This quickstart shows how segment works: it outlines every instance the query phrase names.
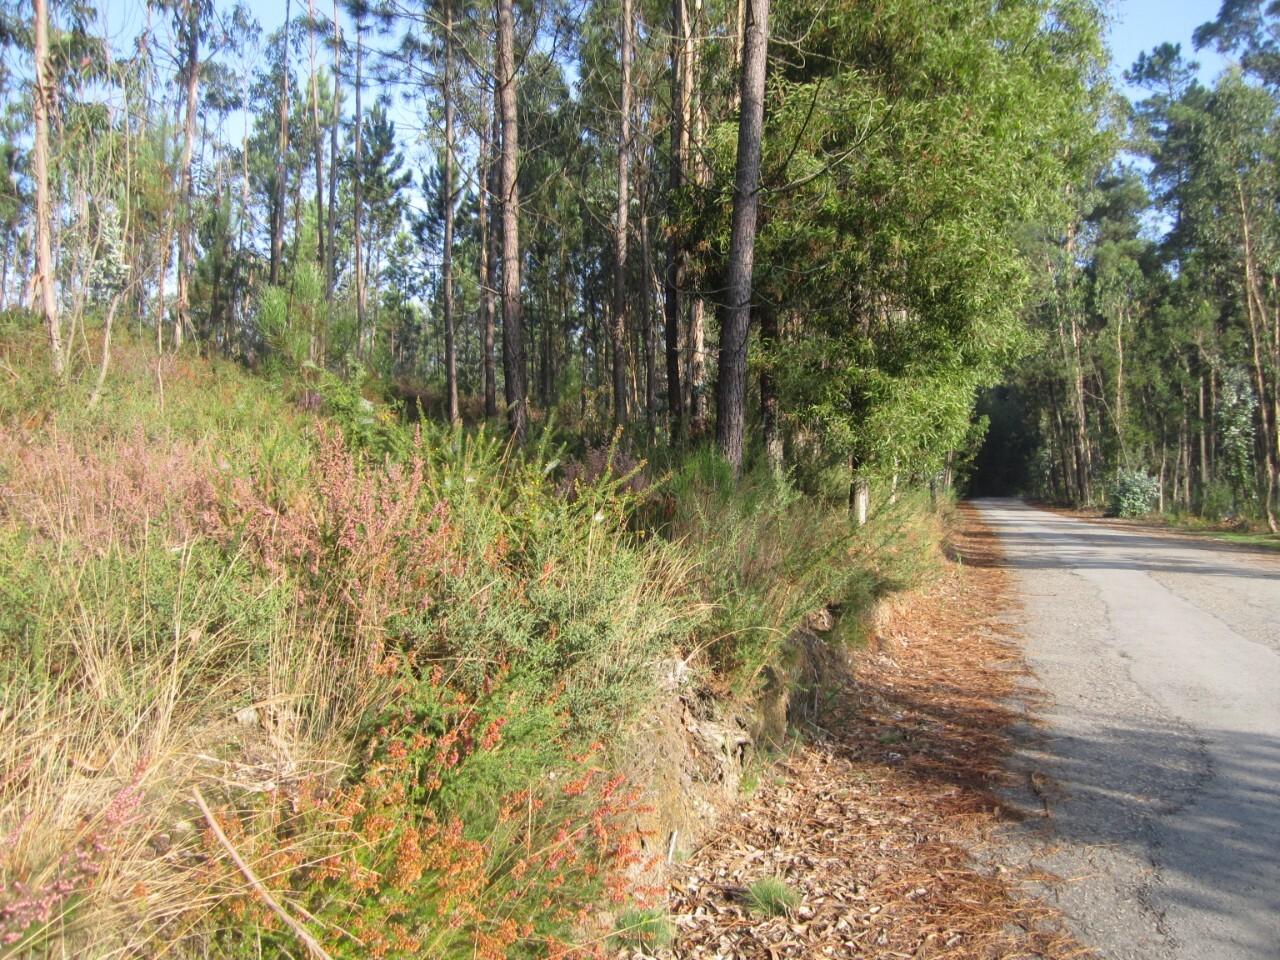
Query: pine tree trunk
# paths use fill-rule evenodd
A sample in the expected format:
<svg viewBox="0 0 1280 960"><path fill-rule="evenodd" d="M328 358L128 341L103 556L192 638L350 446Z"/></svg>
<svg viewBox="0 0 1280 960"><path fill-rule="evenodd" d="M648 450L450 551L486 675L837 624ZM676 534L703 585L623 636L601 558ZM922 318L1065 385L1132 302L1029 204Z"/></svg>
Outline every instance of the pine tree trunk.
<svg viewBox="0 0 1280 960"><path fill-rule="evenodd" d="M354 260L357 320L356 354L358 359L363 356L363 347L366 337L366 319L367 305L365 293L365 273L363 256L362 231L363 203L362 188L364 172L363 167L362 118L363 21L357 18L356 29L356 59L354 137L353 224Z"/></svg>
<svg viewBox="0 0 1280 960"><path fill-rule="evenodd" d="M680 374L680 324L684 276L683 249L677 234L678 195L683 185L685 159L687 152L682 70L685 18L683 0L672 0L670 61L671 101L669 124L669 136L667 218L668 233L667 258L664 288L664 324L668 411L670 440L673 445L681 442L684 432L683 401Z"/></svg>
<svg viewBox="0 0 1280 960"><path fill-rule="evenodd" d="M339 153L339 133L341 122L341 36L339 22L338 0L334 0L333 75L333 106L330 129L330 177L328 187L328 214L326 228L326 260L327 298L331 303L335 291L337 279L336 244L338 163Z"/></svg>
<svg viewBox="0 0 1280 960"><path fill-rule="evenodd" d="M316 25L315 0L308 0L308 20L310 75L310 91L315 181L315 207L317 222L317 263L323 271L327 263L325 250L326 234L324 201L323 162L323 153L319 111L315 29ZM312 360L316 360L316 348L313 343L311 355Z"/></svg>
<svg viewBox="0 0 1280 960"><path fill-rule="evenodd" d="M281 77L279 111L279 130L275 177L275 203L272 220L269 277L270 284L279 284L283 253L283 238L286 192L288 139L289 74L288 57L288 26L291 16L291 1L286 0L285 24L281 36Z"/></svg>
<svg viewBox="0 0 1280 960"><path fill-rule="evenodd" d="M642 331L645 363L645 408L647 428L650 442L654 440L657 408L657 317L653 300L655 278L649 229L648 192L642 189L640 195L641 218L639 233L641 246L644 281L642 288L644 292L641 302L643 321ZM647 179L642 176L642 184Z"/></svg>
<svg viewBox="0 0 1280 960"><path fill-rule="evenodd" d="M486 118L481 136L478 208L480 252L477 258L480 277L480 286L482 325L482 355L484 394L485 419L497 417L495 355L495 309L494 288L497 270L495 233L492 222L492 200L496 195L494 184L493 144L499 139L495 98L491 102L492 121Z"/></svg>
<svg viewBox="0 0 1280 960"><path fill-rule="evenodd" d="M52 222L52 205L48 179L49 135L49 119L54 91L48 64L49 50L47 0L34 0L34 59L35 81L33 95L33 116L35 128L32 163L36 186L37 277L41 293L41 303L51 354L51 369L57 379L65 377L65 358L54 281L51 234Z"/></svg>
<svg viewBox="0 0 1280 960"><path fill-rule="evenodd" d="M760 374L760 395L763 439L766 458L771 469L776 473L782 473L784 450L779 418L780 411L775 378L773 371L774 353L777 346L779 335L777 315L773 305L761 303L756 307L760 320L762 363Z"/></svg>
<svg viewBox="0 0 1280 960"><path fill-rule="evenodd" d="M7 294L8 280L13 242L13 237L11 232L5 234L3 249L3 259L0 263L0 314L6 309L8 300Z"/></svg>
<svg viewBox="0 0 1280 960"><path fill-rule="evenodd" d="M1198 409L1199 427L1198 436L1201 502L1203 509L1204 493L1211 481L1209 470L1207 414L1206 407L1206 389L1205 378L1203 371L1198 380Z"/></svg>
<svg viewBox="0 0 1280 960"><path fill-rule="evenodd" d="M709 171L701 156L705 125L703 102L698 91L699 66L700 62L698 38L701 27L699 7L695 7L694 22L690 21L687 4L682 4L682 21L684 72L681 109L685 136L685 154L695 181L700 185L708 183ZM693 299L689 312L687 379L688 434L699 438L705 430L707 417L706 366L705 359L705 302L700 292Z"/></svg>
<svg viewBox="0 0 1280 960"><path fill-rule="evenodd" d="M626 356L625 339L628 334L627 293L630 145L632 0L621 0L620 65L621 75L617 205L615 223L615 268L613 290L613 307L610 328L610 338L614 356L613 385L614 419L620 425L628 422Z"/></svg>
<svg viewBox="0 0 1280 960"><path fill-rule="evenodd" d="M499 98L502 128L501 165L502 240L502 292L504 387L509 425L514 442L522 445L527 435L526 381L520 294L521 270L519 251L518 122L517 115L513 0L498 0L498 50Z"/></svg>
<svg viewBox="0 0 1280 960"><path fill-rule="evenodd" d="M190 329L190 285L194 240L194 194L192 178L192 161L198 105L197 94L199 71L198 46L199 30L197 6L192 0L187 0L186 12L184 65L186 96L180 194L184 213L179 235L178 281L174 340L176 348L182 345L184 333Z"/></svg>
<svg viewBox="0 0 1280 960"><path fill-rule="evenodd" d="M769 0L747 0L744 48L740 83L741 99L733 210L726 286L727 306L721 334L717 388L717 443L721 453L736 470L741 468L743 456L746 395L747 349L751 304L755 239L759 202L760 155L763 126L764 91L767 51Z"/></svg>
<svg viewBox="0 0 1280 960"><path fill-rule="evenodd" d="M453 17L451 0L445 0L445 46L442 91L444 106L444 153L443 174L444 226L442 270L446 381L448 416L451 424L460 423L455 342L453 273L452 269L455 201L453 160L454 148L454 110L452 84Z"/></svg>
<svg viewBox="0 0 1280 960"><path fill-rule="evenodd" d="M1080 502L1083 506L1092 502L1091 485L1091 460L1088 436L1083 364L1080 343L1079 327L1073 314L1070 321L1071 338L1073 349L1073 366L1075 446L1077 451L1078 479Z"/></svg>

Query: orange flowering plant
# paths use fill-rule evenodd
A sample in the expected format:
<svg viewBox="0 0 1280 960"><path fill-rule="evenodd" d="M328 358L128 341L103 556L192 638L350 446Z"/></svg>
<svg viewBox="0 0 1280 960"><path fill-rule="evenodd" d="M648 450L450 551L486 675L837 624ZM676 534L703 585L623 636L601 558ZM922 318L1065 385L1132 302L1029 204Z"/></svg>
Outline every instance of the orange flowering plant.
<svg viewBox="0 0 1280 960"><path fill-rule="evenodd" d="M599 745L574 753L565 713L507 670L500 671L475 695L463 694L446 682L438 665L418 679L405 667L395 704L377 719L358 767L343 785L325 795L313 782L291 796L277 795L263 808L220 813L229 834L256 850L261 873L278 902L293 904L334 958L590 956L603 948L575 943L596 906L606 900L621 902L633 896L630 880L642 865L639 792L599 765ZM253 893L245 891L227 899L220 945L231 955L291 944L292 936ZM210 870L231 870L212 859Z"/></svg>

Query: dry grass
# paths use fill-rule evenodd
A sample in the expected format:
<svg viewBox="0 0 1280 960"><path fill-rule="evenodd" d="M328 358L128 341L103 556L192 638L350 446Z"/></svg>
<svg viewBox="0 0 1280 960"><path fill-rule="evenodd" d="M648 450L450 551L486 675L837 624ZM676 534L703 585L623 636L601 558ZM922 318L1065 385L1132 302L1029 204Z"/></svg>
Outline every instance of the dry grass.
<svg viewBox="0 0 1280 960"><path fill-rule="evenodd" d="M999 824L1011 817L996 792L1004 779L1013 709L1008 705L1024 673L1017 651L1006 638L1003 614L1010 603L1007 580L975 515L966 512L952 550L965 560L924 591L899 596L884 606L869 649L860 657L856 675L825 719L826 728L781 763L777 780L754 793L674 881L669 902L679 933L670 955L677 957L837 957L970 958L1041 957L1062 960L1088 953L1065 930L1056 911L1027 892L1020 877L978 866L971 851ZM758 878L775 876L800 892L801 900L791 916L761 919L744 906L744 893Z"/></svg>
<svg viewBox="0 0 1280 960"><path fill-rule="evenodd" d="M134 644L118 622L87 603L68 617L53 638L52 660L62 665L39 683L7 686L0 701L0 811L0 890L4 895L0 918L6 944L37 955L49 948L68 955L156 955L181 941L183 931L228 893L210 887L204 865L210 852L190 796L197 785L219 796L285 793L308 780L330 781L342 771L351 746L335 734L344 723L304 726L297 721L296 703L333 704L350 697L351 677L338 677L331 634L279 632L267 655L272 668L263 676L239 668L246 656L236 632L213 623L173 621L150 633L153 644ZM180 588L196 595L218 588L183 571ZM146 584L119 586L146 590Z"/></svg>

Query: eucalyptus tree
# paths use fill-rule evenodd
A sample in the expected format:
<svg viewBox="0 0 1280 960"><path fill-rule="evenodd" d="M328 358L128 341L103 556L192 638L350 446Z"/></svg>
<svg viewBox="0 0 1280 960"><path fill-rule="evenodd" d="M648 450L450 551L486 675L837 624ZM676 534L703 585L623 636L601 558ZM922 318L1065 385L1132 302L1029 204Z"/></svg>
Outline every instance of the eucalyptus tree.
<svg viewBox="0 0 1280 960"><path fill-rule="evenodd" d="M919 477L941 470L969 436L974 392L995 380L1026 345L1021 314L1031 272L1018 238L1029 221L1066 222L1063 200L1086 158L1100 152L1096 123L1101 83L1100 13L1090 1L1025 0L993 8L979 1L943 7L921 0L899 0L873 17L855 0L830 7L821 17L799 4L778 7L778 59L770 89L756 301L779 313L778 334L762 361L775 376L782 416L799 442L818 445L827 458L848 463L854 507L863 507L867 480L902 469ZM1055 231L1061 250L1064 227Z"/></svg>
<svg viewBox="0 0 1280 960"><path fill-rule="evenodd" d="M1258 405L1260 493L1268 526L1277 529L1275 502L1280 473L1280 326L1280 227L1276 223L1274 200L1280 190L1280 157L1275 146L1280 114L1275 96L1268 89L1249 84L1236 71L1228 71L1217 83L1193 129L1186 203L1192 216L1197 246L1210 258L1217 276L1229 292L1223 308L1243 326L1247 360Z"/></svg>
<svg viewBox="0 0 1280 960"><path fill-rule="evenodd" d="M185 93L185 105L179 191L183 212L178 234L179 250L178 263L177 314L174 330L174 345L180 348L185 333L191 330L190 307L190 286L193 267L194 223L192 211L194 200L192 164L198 108L198 92L200 69L200 39L213 20L212 0L182 0L173 4L174 27L182 53L180 77Z"/></svg>
<svg viewBox="0 0 1280 960"><path fill-rule="evenodd" d="M49 125L55 87L49 63L49 17L47 0L33 0L34 70L33 93L34 141L32 153L32 165L35 182L35 221L37 264L37 279L47 335L50 345L51 367L55 377L62 378L65 373L65 360L57 298L54 286L54 270L52 248L52 224L53 216L49 177Z"/></svg>

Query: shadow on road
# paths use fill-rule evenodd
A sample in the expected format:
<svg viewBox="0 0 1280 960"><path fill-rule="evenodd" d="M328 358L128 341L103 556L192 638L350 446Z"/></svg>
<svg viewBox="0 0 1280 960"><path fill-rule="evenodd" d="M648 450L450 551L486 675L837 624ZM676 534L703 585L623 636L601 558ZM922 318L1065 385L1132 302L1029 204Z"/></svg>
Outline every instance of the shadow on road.
<svg viewBox="0 0 1280 960"><path fill-rule="evenodd" d="M1003 805L1001 819L1032 844L1066 842L1078 848L1119 848L1145 861L1148 849L1158 851L1161 880L1158 892L1163 906L1181 907L1230 920L1230 940L1223 940L1223 956L1279 957L1274 918L1280 911L1280 891L1266 884L1261 866L1274 860L1280 847L1280 820L1271 819L1272 829L1259 831L1259 811L1276 810L1277 799L1269 787L1280 778L1280 738L1211 730L1196 736L1178 726L1129 728L1101 723L1090 737L1050 737L1039 730L1016 733L1000 710L987 706L962 707L965 692L940 689L941 697L920 697L891 684L862 690L863 697L878 704L876 714L893 720L878 737L857 747L863 759L882 758L924 782L988 791L992 803ZM987 752L994 737L1005 738L1005 768L957 764L956 760ZM1205 742L1219 737L1234 744L1230 759L1210 765ZM1047 755L1042 766L1022 751L1013 759L1014 746ZM1251 797L1256 809L1240 808L1240 797Z"/></svg>
<svg viewBox="0 0 1280 960"><path fill-rule="evenodd" d="M1129 529L1109 531L1095 523L1038 512L1035 521L1041 529L1030 535L1019 522L989 515L983 517L989 531L976 531L973 539L995 540L1006 553L1003 557L997 552L959 558L968 565L1002 567L1008 569L1117 569L1280 581L1280 564L1274 564L1274 557L1232 544L1210 543L1173 536L1144 535Z"/></svg>

